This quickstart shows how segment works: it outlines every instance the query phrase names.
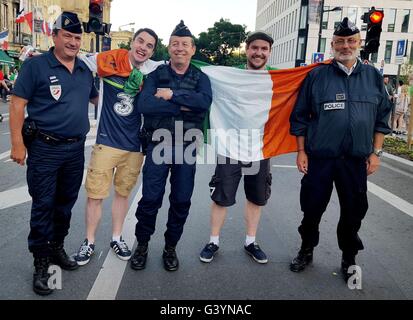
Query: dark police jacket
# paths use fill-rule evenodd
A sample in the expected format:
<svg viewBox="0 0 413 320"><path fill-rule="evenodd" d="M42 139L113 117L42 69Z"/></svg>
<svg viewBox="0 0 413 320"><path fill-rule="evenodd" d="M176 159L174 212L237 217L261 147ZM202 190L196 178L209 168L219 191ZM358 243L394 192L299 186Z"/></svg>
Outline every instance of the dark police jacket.
<svg viewBox="0 0 413 320"><path fill-rule="evenodd" d="M373 151L373 140L375 132L386 134L391 132L388 123L391 109L380 73L372 66L362 64L359 60L353 72L349 77L338 65L334 59L331 64L321 65L310 72L301 88L295 107L290 117L291 128L290 133L295 136L305 136L305 149L308 156L323 158L339 157L345 155L357 157L368 157Z"/></svg>
<svg viewBox="0 0 413 320"><path fill-rule="evenodd" d="M169 65L159 66L154 72L152 72L145 82L138 102L138 111L144 115L143 128L149 131L154 131L158 129L165 129L169 130L173 133L175 121L184 121L184 130L195 128L202 129L203 122L212 102L212 92L209 78L203 73L191 65L185 75L179 75L173 71ZM155 97L156 91L161 88L170 88L173 92L173 98L169 101ZM191 111L181 111L182 106Z"/></svg>

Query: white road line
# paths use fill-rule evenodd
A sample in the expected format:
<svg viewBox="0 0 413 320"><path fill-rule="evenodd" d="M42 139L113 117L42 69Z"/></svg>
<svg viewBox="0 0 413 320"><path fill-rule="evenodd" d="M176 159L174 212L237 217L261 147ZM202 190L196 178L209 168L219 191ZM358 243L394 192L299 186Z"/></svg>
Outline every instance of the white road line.
<svg viewBox="0 0 413 320"><path fill-rule="evenodd" d="M2 160L10 157L10 154L11 150L10 150L8 151L7 151L3 153L0 154L0 161Z"/></svg>
<svg viewBox="0 0 413 320"><path fill-rule="evenodd" d="M283 165L273 165L274 168L286 168L291 169L289 168L293 169L297 169L297 166Z"/></svg>
<svg viewBox="0 0 413 320"><path fill-rule="evenodd" d="M380 166L387 168L400 174L406 176L410 178L413 178L413 175L409 173L403 171L383 162L381 162Z"/></svg>
<svg viewBox="0 0 413 320"><path fill-rule="evenodd" d="M4 132L6 133L2 133L2 135L10 135L10 132Z"/></svg>
<svg viewBox="0 0 413 320"><path fill-rule="evenodd" d="M115 300L126 268L128 263L117 258L115 254L110 250L97 277L91 290L86 300ZM141 186L132 202L132 203L124 223L123 238L131 247L134 244L135 238L134 234L136 221L135 214L138 202L142 196L142 186Z"/></svg>
<svg viewBox="0 0 413 320"><path fill-rule="evenodd" d="M413 217L413 205L410 203L389 192L374 184L370 182L368 182L368 191L380 198L394 207L399 210L403 212L411 217Z"/></svg>
<svg viewBox="0 0 413 320"><path fill-rule="evenodd" d="M28 187L26 184L25 186L0 192L0 210L5 209L6 209L31 201L31 198L28 191ZM82 185L84 185L87 173L87 169L86 171L85 169L83 177Z"/></svg>
<svg viewBox="0 0 413 320"><path fill-rule="evenodd" d="M406 159L392 155L387 153L383 153L383 156L392 160L394 160L409 166L413 167L413 161L410 161Z"/></svg>

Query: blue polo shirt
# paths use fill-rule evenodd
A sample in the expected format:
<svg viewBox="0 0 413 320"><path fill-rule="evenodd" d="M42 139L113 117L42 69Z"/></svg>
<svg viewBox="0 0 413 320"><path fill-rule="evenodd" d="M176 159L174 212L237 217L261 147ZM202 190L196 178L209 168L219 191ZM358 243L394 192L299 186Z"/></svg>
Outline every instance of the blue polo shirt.
<svg viewBox="0 0 413 320"><path fill-rule="evenodd" d="M72 73L57 59L53 52L54 48L50 48L49 52L26 60L21 69L13 90L13 94L24 99L28 100L27 109L28 117L35 122L40 130L46 131L64 137L85 137L90 128L88 113L89 100L98 96L98 93L94 85L93 76L84 62L76 58L74 68Z"/></svg>

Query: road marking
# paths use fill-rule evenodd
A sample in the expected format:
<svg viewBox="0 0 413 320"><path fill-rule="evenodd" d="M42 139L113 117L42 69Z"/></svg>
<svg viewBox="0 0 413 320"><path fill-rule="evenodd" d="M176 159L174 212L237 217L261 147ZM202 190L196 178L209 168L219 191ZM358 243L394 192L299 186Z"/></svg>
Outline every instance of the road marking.
<svg viewBox="0 0 413 320"><path fill-rule="evenodd" d="M409 173L403 171L383 162L381 162L380 166L387 168L400 174L406 176L410 178L413 178L413 175Z"/></svg>
<svg viewBox="0 0 413 320"><path fill-rule="evenodd" d="M113 251L110 250L97 277L91 290L86 300L115 300L125 271L128 263L117 258ZM123 238L126 243L130 244L132 249L135 239L135 233L134 235L136 221L135 214L137 208L138 202L142 196L142 186L141 186L132 202L124 223Z"/></svg>
<svg viewBox="0 0 413 320"><path fill-rule="evenodd" d="M389 159L394 160L409 166L412 167L413 167L413 161L410 161L406 159L392 155L387 153L383 153L383 156Z"/></svg>
<svg viewBox="0 0 413 320"><path fill-rule="evenodd" d="M410 203L389 192L378 186L370 182L368 182L368 191L391 205L397 209L403 212L411 217L413 217L413 205Z"/></svg>
<svg viewBox="0 0 413 320"><path fill-rule="evenodd" d="M297 166L283 165L273 165L274 168L286 168L291 169L289 168L293 169L297 169Z"/></svg>
<svg viewBox="0 0 413 320"><path fill-rule="evenodd" d="M3 153L0 154L0 161L2 160L10 157L10 154L11 150L10 150L8 151L7 151Z"/></svg>
<svg viewBox="0 0 413 320"><path fill-rule="evenodd" d="M2 133L2 135L10 135L10 132L4 132L6 133Z"/></svg>
<svg viewBox="0 0 413 320"><path fill-rule="evenodd" d="M29 194L27 185L21 187L0 192L0 210L9 208L29 202L32 200L30 195ZM85 170L83 176L82 186L83 185L84 185L87 173L87 170Z"/></svg>

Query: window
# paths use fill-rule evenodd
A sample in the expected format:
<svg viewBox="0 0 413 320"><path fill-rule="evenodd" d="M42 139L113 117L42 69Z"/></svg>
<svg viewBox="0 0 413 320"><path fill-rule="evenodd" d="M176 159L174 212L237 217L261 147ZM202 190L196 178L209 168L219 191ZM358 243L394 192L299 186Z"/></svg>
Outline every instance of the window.
<svg viewBox="0 0 413 320"><path fill-rule="evenodd" d="M305 60L305 38L303 37L299 37L298 41L298 45L297 58L299 60Z"/></svg>
<svg viewBox="0 0 413 320"><path fill-rule="evenodd" d="M336 29L341 22L342 20L342 11L332 11L331 14L332 17L334 22L334 29Z"/></svg>
<svg viewBox="0 0 413 320"><path fill-rule="evenodd" d="M328 24L329 14L328 10L326 13L325 11L330 9L330 7L329 6L325 6L324 9L322 20L322 28L323 30L328 29Z"/></svg>
<svg viewBox="0 0 413 320"><path fill-rule="evenodd" d="M321 38L320 41L320 51L321 53L325 53L326 47L326 38Z"/></svg>
<svg viewBox="0 0 413 320"><path fill-rule="evenodd" d="M370 59L372 63L377 63L378 59L378 53L373 53L372 52L371 57Z"/></svg>
<svg viewBox="0 0 413 320"><path fill-rule="evenodd" d="M349 20L356 24L357 22L357 18L358 8L353 7L349 7L351 8L348 8L348 16Z"/></svg>
<svg viewBox="0 0 413 320"><path fill-rule="evenodd" d="M385 56L384 61L385 59L385 63L391 63L392 50L393 42L394 41L386 41Z"/></svg>
<svg viewBox="0 0 413 320"><path fill-rule="evenodd" d="M410 11L408 8L407 10L403 10L403 20L402 25L401 32L407 33L408 31L410 16Z"/></svg>
<svg viewBox="0 0 413 320"><path fill-rule="evenodd" d="M301 11L300 19L300 23L299 28L302 29L306 29L307 25L307 16L308 16L307 12L308 10L308 6L302 6Z"/></svg>
<svg viewBox="0 0 413 320"><path fill-rule="evenodd" d="M397 10L395 9L387 9L386 11L385 9L384 21L383 21L385 26L387 23L387 31L390 32L394 32L395 30L395 26L396 14ZM382 29L385 30L385 28Z"/></svg>

